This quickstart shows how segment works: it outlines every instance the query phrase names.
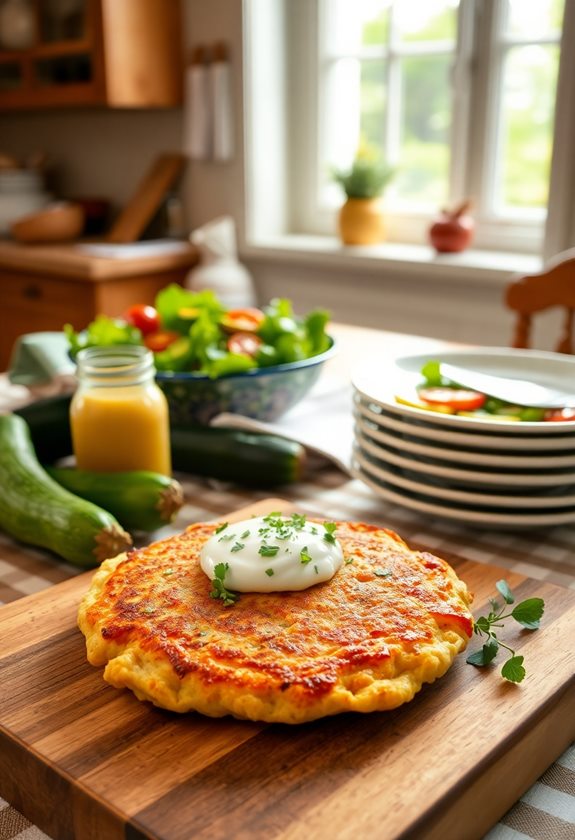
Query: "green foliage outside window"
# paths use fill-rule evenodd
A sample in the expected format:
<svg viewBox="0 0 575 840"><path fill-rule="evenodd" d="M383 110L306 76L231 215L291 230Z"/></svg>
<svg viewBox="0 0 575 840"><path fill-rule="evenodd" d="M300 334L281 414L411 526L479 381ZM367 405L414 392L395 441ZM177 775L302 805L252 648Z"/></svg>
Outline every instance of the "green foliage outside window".
<svg viewBox="0 0 575 840"><path fill-rule="evenodd" d="M511 48L506 63L503 91L504 103L502 116L500 182L496 185L499 201L509 207L538 209L546 207L553 132L553 110L559 51L556 46ZM443 55L400 58L401 96L402 107L399 143L399 174L394 187L399 200L438 205L447 199L448 189L452 111L448 73L451 57ZM363 25L362 45L371 49L382 46L381 56L361 59L361 102L360 125L361 135L367 142L383 151L385 147L385 128L387 116L386 59L390 27L390 9L385 7ZM447 7L435 14L431 14L407 21L404 32L399 26L399 37L405 42L454 42L456 35L456 11ZM543 28L549 32L560 29L564 0L548 0L544 10L539 9L545 20ZM535 18L530 22L524 15L517 18L523 26L537 27L534 35L541 35L541 23ZM521 50L543 51L540 60L521 60ZM359 184L365 176L360 165L349 184ZM510 28L514 29L514 20L510 19Z"/></svg>

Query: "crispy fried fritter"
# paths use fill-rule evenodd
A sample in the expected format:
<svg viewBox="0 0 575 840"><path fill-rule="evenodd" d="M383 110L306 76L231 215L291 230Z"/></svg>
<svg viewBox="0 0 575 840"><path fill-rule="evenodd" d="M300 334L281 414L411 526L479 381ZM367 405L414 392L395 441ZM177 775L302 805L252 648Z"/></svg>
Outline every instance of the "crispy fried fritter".
<svg viewBox="0 0 575 840"><path fill-rule="evenodd" d="M394 708L412 699L421 686L443 675L470 638L473 628L468 589L446 562L428 553L411 550L394 532L359 523L338 522L337 537L343 547L345 563L331 580L297 592L243 594L231 608L210 597L211 582L199 567L201 545L216 531L217 523L193 525L182 534L104 562L96 574L79 610L78 623L86 638L88 659L95 666L105 665L104 678L114 686L130 688L138 698L177 712L197 711L217 718L227 714L258 721L299 723L346 711L369 712Z"/></svg>

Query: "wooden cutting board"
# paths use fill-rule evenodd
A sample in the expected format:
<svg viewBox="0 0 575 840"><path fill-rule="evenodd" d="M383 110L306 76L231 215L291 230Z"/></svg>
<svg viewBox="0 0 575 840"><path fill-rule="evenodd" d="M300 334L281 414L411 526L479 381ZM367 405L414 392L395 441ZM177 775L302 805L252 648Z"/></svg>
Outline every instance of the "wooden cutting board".
<svg viewBox="0 0 575 840"><path fill-rule="evenodd" d="M461 656L444 678L422 690L415 700L394 712L340 715L302 726L272 725L169 713L140 702L128 691L120 692L104 683L100 671L86 663L84 641L75 624L76 609L91 577L91 572L0 608L0 794L53 837L86 840L128 838L269 840L324 840L325 836L348 840L366 837L456 840L480 838L575 738L575 652L572 644L575 621L575 592L458 558L448 558L475 594L477 614L484 612L498 579L505 577L519 598L541 596L547 605L540 631L505 630L505 640L524 655L529 675L519 687L503 681L495 669L474 669ZM233 519L291 507L275 498L238 512Z"/></svg>
<svg viewBox="0 0 575 840"><path fill-rule="evenodd" d="M180 153L167 153L159 156L154 162L151 168L139 185L135 193L114 223L113 227L106 238L109 243L129 243L137 241L144 232L147 225L152 219L170 190L182 173L186 164L186 156Z"/></svg>

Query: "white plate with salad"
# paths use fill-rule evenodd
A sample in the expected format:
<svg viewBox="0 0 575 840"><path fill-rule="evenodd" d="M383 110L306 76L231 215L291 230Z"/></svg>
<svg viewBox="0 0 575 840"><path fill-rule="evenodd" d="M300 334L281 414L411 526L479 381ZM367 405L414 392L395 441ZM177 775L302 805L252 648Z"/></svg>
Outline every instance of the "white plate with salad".
<svg viewBox="0 0 575 840"><path fill-rule="evenodd" d="M426 441L431 441L447 445L451 448L457 446L485 450L521 450L527 454L533 451L556 451L571 452L575 450L575 431L561 435L499 435L490 431L467 431L463 428L444 428L433 423L428 423L422 418L394 414L356 392L354 399L356 411L383 431L416 437Z"/></svg>
<svg viewBox="0 0 575 840"><path fill-rule="evenodd" d="M430 424L476 431L495 430L502 435L566 435L572 430L575 440L575 406L551 410L515 406L460 386L441 375L442 362L476 371L567 390L575 385L575 357L549 352L488 347L457 351L441 352L433 356L428 354L408 356L395 359L389 370L383 368L380 359L366 359L355 368L352 377L353 386L363 397L381 406L396 415L423 419Z"/></svg>
<svg viewBox="0 0 575 840"><path fill-rule="evenodd" d="M464 464L459 467L434 456L426 458L414 457L400 450L377 443L356 426L356 439L364 451L384 462L416 474L426 480L428 476L444 482L450 486L466 485L479 487L489 486L513 488L540 487L560 487L564 485L575 485L575 467L569 469L531 472L524 470L516 470L502 469L498 467L478 469Z"/></svg>
<svg viewBox="0 0 575 840"><path fill-rule="evenodd" d="M432 495L422 492L414 494L392 486L365 472L354 457L352 465L352 473L378 495L389 502L425 515L467 525L473 525L477 527L501 530L511 530L545 528L575 523L575 509L567 510L556 510L540 513L529 510L518 510L502 512L479 510L464 504L451 503L443 504Z"/></svg>

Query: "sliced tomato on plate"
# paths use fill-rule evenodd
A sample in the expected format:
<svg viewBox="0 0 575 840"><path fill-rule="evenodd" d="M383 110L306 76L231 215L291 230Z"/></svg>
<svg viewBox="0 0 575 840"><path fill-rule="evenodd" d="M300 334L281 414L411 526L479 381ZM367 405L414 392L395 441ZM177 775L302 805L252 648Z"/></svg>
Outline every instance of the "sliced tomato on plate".
<svg viewBox="0 0 575 840"><path fill-rule="evenodd" d="M473 411L481 408L487 399L486 395L472 390L455 388L438 387L426 387L418 389L418 397L424 402L432 406L444 406L454 411Z"/></svg>
<svg viewBox="0 0 575 840"><path fill-rule="evenodd" d="M247 307L242 309L230 310L223 315L220 322L223 329L229 332L256 332L265 318L265 313L260 309L253 307Z"/></svg>
<svg viewBox="0 0 575 840"><path fill-rule="evenodd" d="M564 421L575 421L575 408L563 408L561 409L555 409L547 411L544 418L545 421L559 422Z"/></svg>
<svg viewBox="0 0 575 840"><path fill-rule="evenodd" d="M236 332L231 335L227 341L227 349L232 353L253 357L263 344L262 338L251 332Z"/></svg>
<svg viewBox="0 0 575 840"><path fill-rule="evenodd" d="M160 352L166 349L179 338L181 337L179 333L171 331L157 331L144 336L144 343L146 347L154 352Z"/></svg>
<svg viewBox="0 0 575 840"><path fill-rule="evenodd" d="M127 322L141 331L144 336L158 331L160 327L160 318L156 309L152 305L137 304L130 307L124 314L124 318Z"/></svg>

